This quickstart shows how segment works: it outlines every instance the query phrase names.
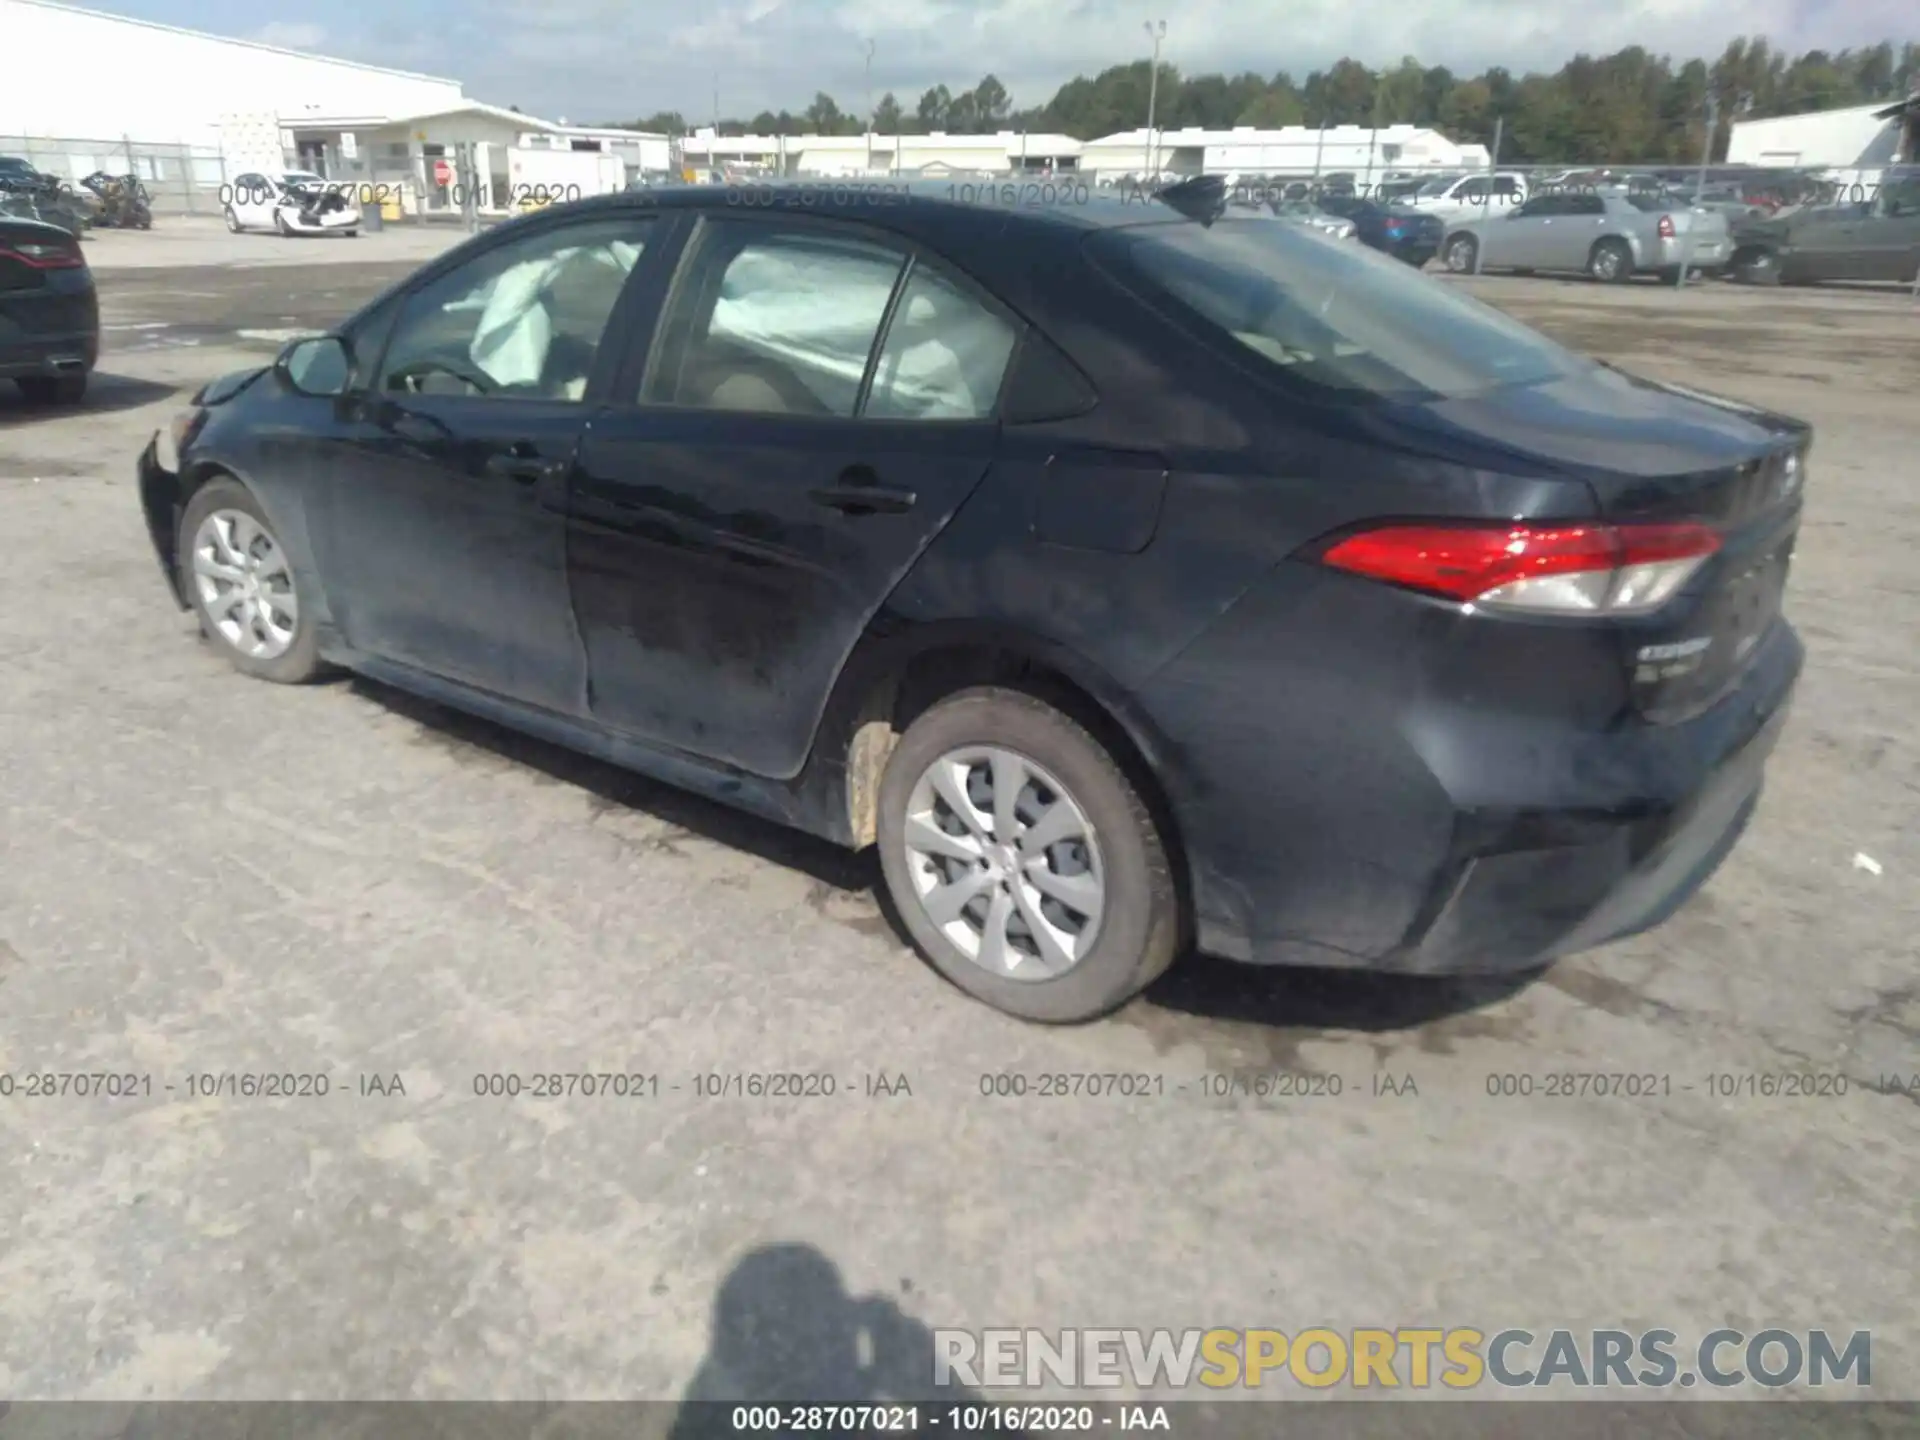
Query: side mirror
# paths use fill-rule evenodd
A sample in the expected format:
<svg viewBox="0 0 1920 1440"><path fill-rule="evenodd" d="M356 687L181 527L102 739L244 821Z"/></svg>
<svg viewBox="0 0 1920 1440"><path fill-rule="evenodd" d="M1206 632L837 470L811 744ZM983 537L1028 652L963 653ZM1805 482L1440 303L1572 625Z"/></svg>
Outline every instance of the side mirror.
<svg viewBox="0 0 1920 1440"><path fill-rule="evenodd" d="M343 337L328 335L296 341L281 352L275 367L284 381L293 389L302 394L321 398L340 396L348 388L352 371L352 354L348 344Z"/></svg>

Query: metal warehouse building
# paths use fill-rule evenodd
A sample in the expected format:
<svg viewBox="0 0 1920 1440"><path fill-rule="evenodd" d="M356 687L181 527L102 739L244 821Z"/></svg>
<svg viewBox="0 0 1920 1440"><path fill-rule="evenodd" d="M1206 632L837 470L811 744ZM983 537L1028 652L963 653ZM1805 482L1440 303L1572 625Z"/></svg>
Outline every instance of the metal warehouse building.
<svg viewBox="0 0 1920 1440"><path fill-rule="evenodd" d="M1867 170L1920 159L1920 100L1919 96L1891 105L1885 103L1735 123L1731 128L1726 159L1729 164Z"/></svg>
<svg viewBox="0 0 1920 1440"><path fill-rule="evenodd" d="M505 208L518 156L529 150L581 150L615 154L627 176L664 172L674 164L669 137L551 122L470 99L456 80L383 68L122 17L45 0L0 0L0 36L11 64L0 86L0 153L23 155L38 168L74 181L98 169L140 174L154 194L156 207L216 211L222 183L242 172L290 167L319 172L331 180L397 187L411 210L458 209L447 187L434 181L434 163L462 145L472 146L486 210Z"/></svg>

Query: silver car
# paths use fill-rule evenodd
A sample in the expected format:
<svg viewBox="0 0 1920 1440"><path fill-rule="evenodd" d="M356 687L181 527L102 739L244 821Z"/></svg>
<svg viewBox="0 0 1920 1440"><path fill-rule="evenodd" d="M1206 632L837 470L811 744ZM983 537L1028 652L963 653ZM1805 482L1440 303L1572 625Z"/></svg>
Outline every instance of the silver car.
<svg viewBox="0 0 1920 1440"><path fill-rule="evenodd" d="M1324 211L1310 200L1286 200L1274 205L1274 213L1284 220L1303 225L1336 239L1349 240L1356 236L1356 227L1350 219Z"/></svg>
<svg viewBox="0 0 1920 1440"><path fill-rule="evenodd" d="M1726 215L1662 197L1622 191L1564 191L1534 196L1506 214L1470 223L1453 223L1440 252L1448 269L1457 272L1504 270L1584 271L1600 281L1622 282L1639 273L1654 273L1673 284L1684 268L1713 272L1724 269L1731 255L1731 239Z"/></svg>

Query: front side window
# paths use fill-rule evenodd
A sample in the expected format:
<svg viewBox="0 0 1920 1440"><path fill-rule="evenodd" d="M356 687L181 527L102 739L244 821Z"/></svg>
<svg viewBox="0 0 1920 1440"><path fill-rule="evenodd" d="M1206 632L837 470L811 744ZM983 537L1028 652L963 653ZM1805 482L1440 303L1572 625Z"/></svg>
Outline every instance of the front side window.
<svg viewBox="0 0 1920 1440"><path fill-rule="evenodd" d="M1210 225L1159 222L1097 232L1088 242L1090 253L1146 294L1169 302L1176 313L1260 358L1276 378L1330 399L1389 398L1415 400L1465 397L1577 373L1591 364L1522 324L1365 246L1331 245L1296 227L1223 220Z"/></svg>
<svg viewBox="0 0 1920 1440"><path fill-rule="evenodd" d="M646 217L622 217L581 222L538 233L488 251L408 296L381 363L376 388L390 392L479 396L504 399L582 400L603 335L627 277L642 253L650 223Z"/></svg>
<svg viewBox="0 0 1920 1440"><path fill-rule="evenodd" d="M1591 216L1607 214L1607 207L1603 198L1597 195L1577 195L1568 198L1569 202L1566 213L1573 215L1586 215Z"/></svg>

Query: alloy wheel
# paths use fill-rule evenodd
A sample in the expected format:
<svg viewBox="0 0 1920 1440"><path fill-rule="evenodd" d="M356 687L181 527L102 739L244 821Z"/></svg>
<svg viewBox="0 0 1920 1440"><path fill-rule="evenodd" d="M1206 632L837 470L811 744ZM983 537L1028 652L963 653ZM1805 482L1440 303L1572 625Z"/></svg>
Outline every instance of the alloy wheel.
<svg viewBox="0 0 1920 1440"><path fill-rule="evenodd" d="M997 976L1025 981L1055 980L1082 961L1097 942L1106 896L1098 836L1084 809L1057 778L1027 757L998 746L970 746L943 754L920 775L910 795L901 843L916 899L935 928L969 960Z"/></svg>
<svg viewBox="0 0 1920 1440"><path fill-rule="evenodd" d="M200 606L210 626L240 654L256 660L273 660L284 654L294 642L298 624L298 605L292 573L282 550L271 533L252 516L235 508L210 512L197 529L192 545L191 568Z"/></svg>

